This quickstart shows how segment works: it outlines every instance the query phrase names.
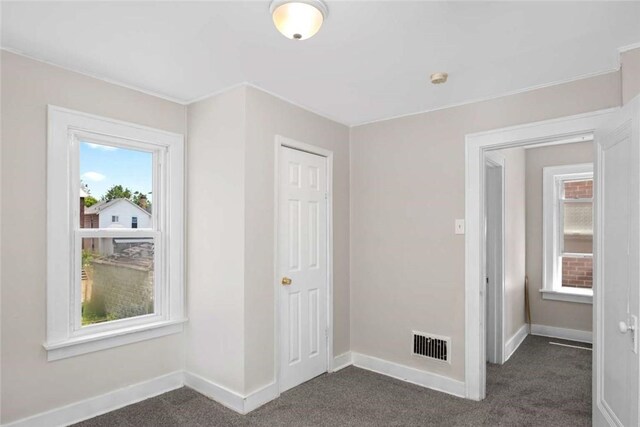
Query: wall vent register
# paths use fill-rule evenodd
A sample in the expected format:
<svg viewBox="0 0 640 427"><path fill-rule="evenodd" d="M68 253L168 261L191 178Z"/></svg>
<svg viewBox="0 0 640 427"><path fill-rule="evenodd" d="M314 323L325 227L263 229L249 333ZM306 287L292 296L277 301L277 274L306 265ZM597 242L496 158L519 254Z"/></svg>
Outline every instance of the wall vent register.
<svg viewBox="0 0 640 427"><path fill-rule="evenodd" d="M450 338L426 334L419 332L413 332L413 349L412 353L416 355L442 361L450 362Z"/></svg>

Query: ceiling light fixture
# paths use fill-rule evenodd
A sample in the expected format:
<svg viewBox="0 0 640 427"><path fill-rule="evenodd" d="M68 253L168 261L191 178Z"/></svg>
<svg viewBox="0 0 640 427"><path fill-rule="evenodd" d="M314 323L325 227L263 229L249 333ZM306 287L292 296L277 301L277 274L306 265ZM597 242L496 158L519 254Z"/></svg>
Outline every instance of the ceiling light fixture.
<svg viewBox="0 0 640 427"><path fill-rule="evenodd" d="M320 0L275 0L271 2L270 10L274 23L279 32L289 39L296 40L304 40L310 38L318 32L328 14L327 6Z"/></svg>

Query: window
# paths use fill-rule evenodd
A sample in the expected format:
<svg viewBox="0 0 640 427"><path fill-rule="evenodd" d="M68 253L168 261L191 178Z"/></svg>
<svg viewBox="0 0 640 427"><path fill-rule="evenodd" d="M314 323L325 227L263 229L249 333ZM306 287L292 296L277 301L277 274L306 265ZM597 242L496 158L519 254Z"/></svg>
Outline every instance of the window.
<svg viewBox="0 0 640 427"><path fill-rule="evenodd" d="M591 303L593 294L592 288L593 282L593 168L592 164L572 165L548 167L543 169L543 252L544 271L543 298L574 302Z"/></svg>
<svg viewBox="0 0 640 427"><path fill-rule="evenodd" d="M183 248L183 136L49 106L48 180L47 331L46 347L49 361L182 331L184 319ZM81 187L84 192L84 209L78 202ZM119 220L131 216L131 228ZM92 219L88 223L83 219L88 216Z"/></svg>

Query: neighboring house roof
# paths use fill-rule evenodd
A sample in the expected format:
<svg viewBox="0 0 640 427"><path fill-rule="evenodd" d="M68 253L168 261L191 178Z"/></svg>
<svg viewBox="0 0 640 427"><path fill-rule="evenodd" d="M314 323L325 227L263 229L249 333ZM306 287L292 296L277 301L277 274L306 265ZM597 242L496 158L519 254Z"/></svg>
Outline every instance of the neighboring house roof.
<svg viewBox="0 0 640 427"><path fill-rule="evenodd" d="M98 214L102 211L121 202L128 203L135 207L142 212L151 217L151 214L147 211L141 207L129 200L124 198L120 198L107 201L102 201L91 206L84 210L85 215Z"/></svg>

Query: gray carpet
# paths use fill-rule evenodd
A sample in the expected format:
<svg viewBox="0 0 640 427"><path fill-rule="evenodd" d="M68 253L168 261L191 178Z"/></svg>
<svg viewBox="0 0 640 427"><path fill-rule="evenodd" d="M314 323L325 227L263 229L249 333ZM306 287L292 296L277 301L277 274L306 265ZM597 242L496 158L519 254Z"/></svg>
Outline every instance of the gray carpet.
<svg viewBox="0 0 640 427"><path fill-rule="evenodd" d="M591 351L552 345L548 341L585 345L530 335L505 365L487 365L487 398L481 402L474 402L437 392L354 367L349 367L334 374L323 375L285 393L279 398L243 417L188 388L182 388L86 421L76 425L84 427L123 426L393 426L591 426Z"/></svg>

